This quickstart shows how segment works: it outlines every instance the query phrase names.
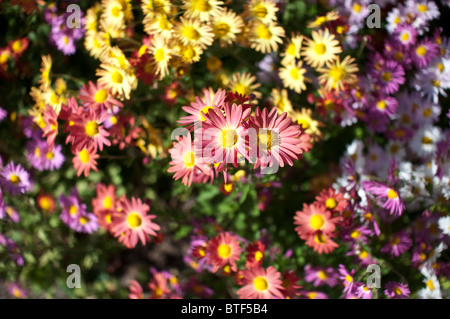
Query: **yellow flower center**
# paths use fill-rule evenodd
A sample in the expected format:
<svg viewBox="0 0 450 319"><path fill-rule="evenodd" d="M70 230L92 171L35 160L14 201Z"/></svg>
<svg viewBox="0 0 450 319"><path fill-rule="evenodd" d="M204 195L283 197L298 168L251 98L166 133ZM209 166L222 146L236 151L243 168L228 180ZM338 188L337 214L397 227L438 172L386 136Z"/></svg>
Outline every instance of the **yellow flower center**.
<svg viewBox="0 0 450 319"><path fill-rule="evenodd" d="M106 214L105 216L105 220L107 224L111 224L112 222L112 218L111 214Z"/></svg>
<svg viewBox="0 0 450 319"><path fill-rule="evenodd" d="M431 138L427 137L423 137L422 140L422 144L429 145L433 143L433 140Z"/></svg>
<svg viewBox="0 0 450 319"><path fill-rule="evenodd" d="M86 134L90 137L92 137L96 136L99 132L98 123L95 121L88 121L85 126L85 130Z"/></svg>
<svg viewBox="0 0 450 319"><path fill-rule="evenodd" d="M87 217L83 216L82 215L79 219L80 224L83 225L84 225L89 222L89 219Z"/></svg>
<svg viewBox="0 0 450 319"><path fill-rule="evenodd" d="M192 168L195 164L195 157L194 152L190 151L184 155L183 161L184 165L188 168Z"/></svg>
<svg viewBox="0 0 450 319"><path fill-rule="evenodd" d="M286 51L287 54L291 56L295 56L296 52L297 52L296 47L296 45L294 43L290 43L287 48Z"/></svg>
<svg viewBox="0 0 450 319"><path fill-rule="evenodd" d="M108 91L104 89L101 89L95 94L94 99L96 103L103 103L108 99L109 95Z"/></svg>
<svg viewBox="0 0 450 319"><path fill-rule="evenodd" d="M397 295L401 295L402 294L402 290L398 287L395 287L393 290L393 292Z"/></svg>
<svg viewBox="0 0 450 319"><path fill-rule="evenodd" d="M405 41L409 40L410 36L409 33L405 32L404 32L401 37L402 42L403 41Z"/></svg>
<svg viewBox="0 0 450 319"><path fill-rule="evenodd" d="M423 116L427 118L431 116L432 114L432 110L429 108L425 109L423 112Z"/></svg>
<svg viewBox="0 0 450 319"><path fill-rule="evenodd" d="M295 67L293 67L290 71L290 76L293 78L291 79L298 80L300 76L299 69Z"/></svg>
<svg viewBox="0 0 450 319"><path fill-rule="evenodd" d="M255 7L254 11L257 17L262 18L263 18L267 15L268 11L266 7L264 5L260 4Z"/></svg>
<svg viewBox="0 0 450 319"><path fill-rule="evenodd" d="M418 10L423 13L424 12L428 11L428 9L427 5L423 4L419 4L418 6Z"/></svg>
<svg viewBox="0 0 450 319"><path fill-rule="evenodd" d="M200 116L202 121L205 121L206 120L202 113L203 112L204 114L208 114L211 109L213 109L213 107L211 106L205 106L201 109Z"/></svg>
<svg viewBox="0 0 450 319"><path fill-rule="evenodd" d="M21 51L23 47L22 45L22 41L21 40L17 40L13 42L12 47L13 51L17 53Z"/></svg>
<svg viewBox="0 0 450 319"><path fill-rule="evenodd" d="M399 244L400 242L400 238L398 237L394 237L391 242L391 245L394 246Z"/></svg>
<svg viewBox="0 0 450 319"><path fill-rule="evenodd" d="M248 96L250 93L250 89L245 85L241 83L237 83L239 84L236 84L233 91L238 93L239 94L244 96Z"/></svg>
<svg viewBox="0 0 450 319"><path fill-rule="evenodd" d="M121 11L119 7L116 6L112 8L111 11L112 16L116 18L119 17Z"/></svg>
<svg viewBox="0 0 450 319"><path fill-rule="evenodd" d="M195 28L191 26L186 26L183 31L183 35L189 40L194 41L198 41L199 37L200 39L200 34Z"/></svg>
<svg viewBox="0 0 450 319"><path fill-rule="evenodd" d="M322 16L318 17L315 21L315 23L318 27L319 26L326 22L327 20L328 19L324 16Z"/></svg>
<svg viewBox="0 0 450 319"><path fill-rule="evenodd" d="M227 244L222 244L218 247L217 252L219 256L220 257L224 259L228 258L231 255L232 251L231 246Z"/></svg>
<svg viewBox="0 0 450 319"><path fill-rule="evenodd" d="M268 28L263 24L259 24L256 30L256 34L258 38L264 39L266 40L271 39L272 35L272 34Z"/></svg>
<svg viewBox="0 0 450 319"><path fill-rule="evenodd" d="M54 158L54 153L52 152L48 152L46 153L46 157L49 161L50 160Z"/></svg>
<svg viewBox="0 0 450 319"><path fill-rule="evenodd" d="M44 210L49 210L51 206L51 202L50 201L47 197L44 197L40 199L39 202L40 207Z"/></svg>
<svg viewBox="0 0 450 319"><path fill-rule="evenodd" d="M217 24L215 28L215 32L218 37L222 37L226 36L229 32L231 28L229 24L222 22L221 22Z"/></svg>
<svg viewBox="0 0 450 319"><path fill-rule="evenodd" d="M209 12L212 8L212 7L208 1L204 0L196 0L192 2L192 5L193 9L198 11L205 12Z"/></svg>
<svg viewBox="0 0 450 319"><path fill-rule="evenodd" d="M346 275L345 280L349 283L351 283L353 281L353 277L349 275Z"/></svg>
<svg viewBox="0 0 450 319"><path fill-rule="evenodd" d="M193 47L190 46L186 48L185 49L183 52L183 57L184 57L186 61L190 61L196 56L196 52Z"/></svg>
<svg viewBox="0 0 450 319"><path fill-rule="evenodd" d="M84 149L79 152L79 158L82 163L87 164L89 162L90 158L89 152L85 149Z"/></svg>
<svg viewBox="0 0 450 319"><path fill-rule="evenodd" d="M390 188L389 188L387 196L388 196L388 198L394 199L398 197L397 192Z"/></svg>
<svg viewBox="0 0 450 319"><path fill-rule="evenodd" d="M382 77L382 79L386 82L390 82L392 79L392 74L389 72L383 72Z"/></svg>
<svg viewBox="0 0 450 319"><path fill-rule="evenodd" d="M343 67L334 67L330 69L329 74L334 80L336 82L340 81L344 79L346 75L346 73Z"/></svg>
<svg viewBox="0 0 450 319"><path fill-rule="evenodd" d="M20 298L22 295L19 289L15 288L13 290L13 294L16 298Z"/></svg>
<svg viewBox="0 0 450 319"><path fill-rule="evenodd" d="M267 290L268 286L269 286L268 282L266 278L261 276L257 276L253 281L254 287L259 291L263 291Z"/></svg>
<svg viewBox="0 0 450 319"><path fill-rule="evenodd" d="M358 13L361 11L362 7L360 4L357 3L353 5L353 10Z"/></svg>
<svg viewBox="0 0 450 319"><path fill-rule="evenodd" d="M112 80L115 84L121 84L123 81L123 77L120 72L116 71L112 74L111 78Z"/></svg>
<svg viewBox="0 0 450 319"><path fill-rule="evenodd" d="M354 230L350 235L353 239L357 239L358 238L361 236L361 232L358 230Z"/></svg>
<svg viewBox="0 0 450 319"><path fill-rule="evenodd" d="M233 189L233 184L231 183L227 183L223 185L224 191L228 193L232 193L231 192Z"/></svg>
<svg viewBox="0 0 450 319"><path fill-rule="evenodd" d="M363 251L359 254L359 258L362 259L364 259L368 257L368 255L367 251Z"/></svg>
<svg viewBox="0 0 450 319"><path fill-rule="evenodd" d="M310 225L314 230L318 230L322 228L324 226L325 222L325 220L323 216L322 215L314 214L310 219Z"/></svg>
<svg viewBox="0 0 450 319"><path fill-rule="evenodd" d="M50 102L55 105L55 104L59 104L60 101L58 96L54 93L50 96Z"/></svg>
<svg viewBox="0 0 450 319"><path fill-rule="evenodd" d="M157 49L154 55L156 61L159 62L163 61L165 58L165 53L164 48L160 48L158 49Z"/></svg>
<svg viewBox="0 0 450 319"><path fill-rule="evenodd" d="M131 228L135 228L139 227L142 223L142 219L140 215L137 213L132 213L128 215L127 220L128 223Z"/></svg>
<svg viewBox="0 0 450 319"><path fill-rule="evenodd" d="M387 105L385 101L383 99L381 102L380 100L377 104L377 107L382 110L383 110L385 109Z"/></svg>
<svg viewBox="0 0 450 319"><path fill-rule="evenodd" d="M322 43L317 43L319 44L316 44L314 48L315 52L319 55L321 55L325 54L327 50L326 46Z"/></svg>
<svg viewBox="0 0 450 319"><path fill-rule="evenodd" d="M256 261L260 261L263 257L263 253L261 251L257 251L254 256L254 257Z"/></svg>
<svg viewBox="0 0 450 319"><path fill-rule="evenodd" d="M104 209L105 209L109 210L113 205L113 201L111 197L110 196L106 196L103 201L103 203Z"/></svg>
<svg viewBox="0 0 450 319"><path fill-rule="evenodd" d="M326 208L331 209L332 209L336 208L337 204L337 203L336 199L331 197L332 198L328 198L325 203L326 207Z"/></svg>
<svg viewBox="0 0 450 319"><path fill-rule="evenodd" d="M318 278L322 280L324 280L328 278L328 277L324 271L322 270L320 270L317 274Z"/></svg>
<svg viewBox="0 0 450 319"><path fill-rule="evenodd" d="M431 279L429 279L428 281L427 279L426 285L429 289L429 290L433 291L434 289L435 288L433 283Z"/></svg>
<svg viewBox="0 0 450 319"><path fill-rule="evenodd" d="M326 239L323 234L319 233L315 235L314 240L316 243L317 244L324 244L326 243Z"/></svg>
<svg viewBox="0 0 450 319"><path fill-rule="evenodd" d="M76 206L75 205L71 205L69 209L69 213L71 217L75 217L77 214L78 210Z"/></svg>
<svg viewBox="0 0 450 319"><path fill-rule="evenodd" d="M13 173L10 177L10 182L14 185L18 185L21 181L20 177L18 175L14 174Z"/></svg>
<svg viewBox="0 0 450 319"><path fill-rule="evenodd" d="M272 139L273 139L271 130L268 130L259 134L258 135L258 146L261 146L266 149L264 150L270 151L272 147Z"/></svg>
<svg viewBox="0 0 450 319"><path fill-rule="evenodd" d="M238 136L235 130L233 129L224 129L226 130L222 130L220 141L222 142L222 147L227 148L229 148L234 147L238 140Z"/></svg>
<svg viewBox="0 0 450 319"><path fill-rule="evenodd" d="M425 55L427 53L427 49L423 46L419 46L416 50L416 54L421 57Z"/></svg>
<svg viewBox="0 0 450 319"><path fill-rule="evenodd" d="M303 129L308 130L306 129L310 128L310 121L308 119L304 118L297 120L297 123L302 126Z"/></svg>
<svg viewBox="0 0 450 319"><path fill-rule="evenodd" d="M445 69L443 64L442 63L438 63L437 66L441 74L443 72L444 70Z"/></svg>

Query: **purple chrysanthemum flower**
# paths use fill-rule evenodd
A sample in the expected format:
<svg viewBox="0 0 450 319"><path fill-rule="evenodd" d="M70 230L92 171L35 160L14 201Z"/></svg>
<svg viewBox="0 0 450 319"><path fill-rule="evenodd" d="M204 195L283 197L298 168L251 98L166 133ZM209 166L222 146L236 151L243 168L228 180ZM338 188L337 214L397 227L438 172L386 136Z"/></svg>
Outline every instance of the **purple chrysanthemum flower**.
<svg viewBox="0 0 450 319"><path fill-rule="evenodd" d="M394 39L389 39L385 41L383 56L385 57L389 60L394 60L399 63L407 70L411 69L412 65L411 60L410 53L409 49L408 49L399 43Z"/></svg>
<svg viewBox="0 0 450 319"><path fill-rule="evenodd" d="M47 144L47 149L45 153L42 157L43 166L45 170L53 170L58 169L61 167L64 162L65 158L63 154L62 153L62 149L61 145L55 145L52 151L49 150Z"/></svg>
<svg viewBox="0 0 450 319"><path fill-rule="evenodd" d="M357 282L355 285L355 296L360 299L372 299L372 290L365 284L361 282Z"/></svg>
<svg viewBox="0 0 450 319"><path fill-rule="evenodd" d="M0 107L0 122L4 120L5 119L7 115L7 111Z"/></svg>
<svg viewBox="0 0 450 319"><path fill-rule="evenodd" d="M19 250L18 246L12 239L0 234L0 245L5 247L8 251L10 254L11 259L19 266L23 266L24 264L24 259L22 255Z"/></svg>
<svg viewBox="0 0 450 319"><path fill-rule="evenodd" d="M51 27L51 31L49 39L50 43L58 48L62 52L66 55L71 55L75 53L76 49L75 42L83 37L84 33L84 16L81 17L80 22L80 28L74 27L72 28L68 27L69 16L68 12L64 14L59 16L52 16L50 21Z"/></svg>
<svg viewBox="0 0 450 319"><path fill-rule="evenodd" d="M405 206L398 192L392 188L377 182L368 181L364 181L362 185L364 190L372 195L376 197L376 199L380 201L384 201L382 208L389 210L390 214L393 215L401 216L405 208Z"/></svg>
<svg viewBox="0 0 450 319"><path fill-rule="evenodd" d="M26 146L27 152L26 156L28 161L32 167L40 171L44 171L43 158L45 155L48 148L48 144L44 141L39 139L32 139L28 141Z"/></svg>
<svg viewBox="0 0 450 319"><path fill-rule="evenodd" d="M389 281L391 282L386 283L385 290L384 292L386 296L392 299L405 299L409 298L410 292L410 291L407 284L405 284L397 282Z"/></svg>
<svg viewBox="0 0 450 319"><path fill-rule="evenodd" d="M385 115L391 116L395 114L397 110L398 106L398 102L395 98L388 96L381 96L376 99L371 107L371 109L380 113L387 114Z"/></svg>
<svg viewBox="0 0 450 319"><path fill-rule="evenodd" d="M381 92L388 95L396 92L399 90L399 86L405 82L405 73L403 68L397 61L389 60L382 64L381 64L379 69L377 68L371 70L371 74L372 74Z"/></svg>
<svg viewBox="0 0 450 319"><path fill-rule="evenodd" d="M366 120L368 127L368 128L371 132L380 133L385 132L389 123L389 118L387 114L385 113L381 113L377 111L370 110L367 116Z"/></svg>
<svg viewBox="0 0 450 319"><path fill-rule="evenodd" d="M412 51L411 57L413 61L418 68L423 68L429 65L429 63L439 56L440 52L439 48L436 42L429 39L424 39L418 43Z"/></svg>
<svg viewBox="0 0 450 319"><path fill-rule="evenodd" d="M91 213L81 212L76 220L73 224L71 228L78 232L82 232L91 234L92 233L97 230L99 226L98 221L96 215L95 215Z"/></svg>
<svg viewBox="0 0 450 319"><path fill-rule="evenodd" d="M60 217L63 222L68 226L73 229L79 223L79 219L82 214L86 214L86 205L80 201L76 188L74 188L69 196L62 195L59 197L62 210Z"/></svg>
<svg viewBox="0 0 450 319"><path fill-rule="evenodd" d="M11 283L13 284L8 284L7 288L9 293L14 297L17 298L27 298L27 295L25 291L16 283Z"/></svg>
<svg viewBox="0 0 450 319"><path fill-rule="evenodd" d="M408 49L410 46L415 44L417 39L417 30L413 27L405 23L404 24L398 25L393 34L392 37L395 41L397 41L403 46Z"/></svg>
<svg viewBox="0 0 450 319"><path fill-rule="evenodd" d="M384 253L387 253L391 255L391 257L397 257L399 256L408 250L412 245L412 241L406 231L402 230L393 236L389 242L383 247L382 247L380 251Z"/></svg>
<svg viewBox="0 0 450 319"><path fill-rule="evenodd" d="M368 238L373 236L374 232L367 226L363 225L364 226L359 226L350 228L344 231L342 237L343 241L354 243L352 242L361 242L365 244L368 244Z"/></svg>
<svg viewBox="0 0 450 319"><path fill-rule="evenodd" d="M20 221L20 217L16 209L11 206L7 206L6 205L5 210L6 213L13 222L18 223Z"/></svg>
<svg viewBox="0 0 450 319"><path fill-rule="evenodd" d="M338 280L336 273L334 269L330 267L325 267L306 265L305 268L305 274L304 279L305 277L306 282L312 282L315 287L320 286L324 286L329 285L327 286L333 287L337 284Z"/></svg>
<svg viewBox="0 0 450 319"><path fill-rule="evenodd" d="M344 265L340 264L338 270L340 275L339 278L342 282L345 288L344 288L343 292L348 294L352 293L354 285L354 279L355 269L353 269L349 272Z"/></svg>
<svg viewBox="0 0 450 319"><path fill-rule="evenodd" d="M32 183L30 179L29 173L19 164L15 164L11 162L3 168L0 173L0 183L4 190L5 190L12 195L23 194L32 189Z"/></svg>

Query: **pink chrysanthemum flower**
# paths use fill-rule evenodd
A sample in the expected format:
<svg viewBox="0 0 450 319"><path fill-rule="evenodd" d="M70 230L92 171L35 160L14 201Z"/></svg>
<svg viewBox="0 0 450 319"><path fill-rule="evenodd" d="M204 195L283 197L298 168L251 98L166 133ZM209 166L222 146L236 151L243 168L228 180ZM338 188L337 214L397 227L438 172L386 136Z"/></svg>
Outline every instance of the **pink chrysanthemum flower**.
<svg viewBox="0 0 450 319"><path fill-rule="evenodd" d="M377 182L368 181L364 181L362 185L365 191L375 196L377 200L384 202L382 207L388 210L392 216L393 215L401 216L405 208L405 206L398 192L392 188Z"/></svg>
<svg viewBox="0 0 450 319"><path fill-rule="evenodd" d="M98 219L100 226L108 230L110 226L112 219L112 215L115 209L116 203L115 187L112 185L106 186L100 183L101 184L97 184L96 191L96 197L92 201L93 210L94 214L98 217Z"/></svg>
<svg viewBox="0 0 450 319"><path fill-rule="evenodd" d="M158 234L155 232L160 230L160 226L151 221L157 216L153 215L146 215L151 208L139 199L132 197L131 201L125 198L120 198L119 203L121 210L113 215L112 220L111 229L114 236L119 238L119 242L123 243L128 248L133 248L137 245L139 238L143 245L150 241L149 235L155 236Z"/></svg>
<svg viewBox="0 0 450 319"><path fill-rule="evenodd" d="M380 69L373 69L372 73L378 86L380 91L386 94L390 94L394 93L398 91L400 86L405 82L405 72L402 66L394 60L389 60L380 66Z"/></svg>
<svg viewBox="0 0 450 319"><path fill-rule="evenodd" d="M405 299L409 298L410 295L410 291L407 284L405 284L397 282L389 281L391 282L386 283L385 288L386 288L384 292L386 296L392 299Z"/></svg>
<svg viewBox="0 0 450 319"><path fill-rule="evenodd" d="M131 280L130 283L129 288L130 292L129 295L129 299L144 299L144 294L142 288L138 282L134 280Z"/></svg>
<svg viewBox="0 0 450 319"><path fill-rule="evenodd" d="M336 236L335 235L331 233L324 233L320 231L318 231L307 238L305 243L310 247L311 247L319 254L325 253L326 254L330 253L338 247L340 246L335 242L331 239Z"/></svg>
<svg viewBox="0 0 450 319"><path fill-rule="evenodd" d="M43 112L43 119L46 125L43 130L43 137L46 137L49 148L51 150L53 149L56 137L58 133L58 116L54 109L50 106L47 106Z"/></svg>
<svg viewBox="0 0 450 319"><path fill-rule="evenodd" d="M27 298L27 294L26 293L18 284L14 283L8 285L8 291L13 297L18 298Z"/></svg>
<svg viewBox="0 0 450 319"><path fill-rule="evenodd" d="M92 147L88 148L83 148L80 150L76 150L72 161L75 169L77 170L77 176L80 176L83 172L86 178L89 174L90 170L98 171L98 168L96 167L97 163L96 159L100 157Z"/></svg>
<svg viewBox="0 0 450 319"><path fill-rule="evenodd" d="M231 271L237 271L237 267L236 262L240 257L241 249L240 244L236 236L233 235L228 232L223 232L207 242L206 253L206 263L213 265L212 272L215 272L220 269L228 265Z"/></svg>
<svg viewBox="0 0 450 319"><path fill-rule="evenodd" d="M220 163L218 169L222 170L232 164L238 168L238 153L246 158L248 153L247 140L247 129L243 126L243 122L250 114L251 110L247 108L244 112L242 105L240 105L225 103L223 112L220 108L216 108L206 114L202 112L206 120L201 127L197 128L195 133L202 137L201 150L201 154L204 160L209 164ZM193 144L197 145L197 141Z"/></svg>
<svg viewBox="0 0 450 319"><path fill-rule="evenodd" d="M299 236L301 238L305 240L319 232L327 234L331 233L335 230L336 226L337 218L331 218L331 211L326 210L325 206L315 203L308 205L304 203L302 211L297 211L294 220L294 224L298 225L295 229Z"/></svg>
<svg viewBox="0 0 450 319"><path fill-rule="evenodd" d="M249 244L246 249L247 253L245 266L248 268L256 267L261 265L263 260L265 249L265 245L260 241L256 241L256 242Z"/></svg>
<svg viewBox="0 0 450 319"><path fill-rule="evenodd" d="M191 115L182 117L178 122L180 125L187 126L191 130L199 125L206 120L205 116L202 114L207 114L215 108L223 109L224 104L226 96L226 91L219 89L216 93L212 93L208 90L204 89L204 99L198 98L200 97L195 97L195 102L191 102L190 106L183 106L182 109Z"/></svg>
<svg viewBox="0 0 450 319"><path fill-rule="evenodd" d="M283 299L284 297L283 293L284 289L282 285L281 274L272 266L270 266L266 269L260 267L256 267L248 269L244 269L242 272L244 287L240 288L237 293L241 299L271 299L278 298Z"/></svg>
<svg viewBox="0 0 450 319"><path fill-rule="evenodd" d="M207 176L212 173L210 167L201 162L194 149L194 144L191 138L190 132L185 136L179 137L177 142L174 142L173 147L168 151L171 155L172 160L169 164L170 166L167 171L170 173L175 173L173 177L176 181L181 178L184 185L191 186L193 180L197 173L197 171L201 171L203 175Z"/></svg>
<svg viewBox="0 0 450 319"><path fill-rule="evenodd" d="M413 48L411 56L413 61L418 68L423 68L427 66L435 59L440 56L440 51L439 47L436 42L429 39L425 39L421 41Z"/></svg>
<svg viewBox="0 0 450 319"><path fill-rule="evenodd" d="M104 128L102 124L105 120L107 116L107 112L102 112L101 109L93 110L95 109L90 109L89 111L78 114L72 114L73 125L69 126L69 134L74 137L73 144L73 149L79 150L92 147L95 151L98 149L103 150L103 145L110 146L111 142L107 138L110 134Z"/></svg>
<svg viewBox="0 0 450 319"><path fill-rule="evenodd" d="M344 265L340 264L338 269L340 276L339 278L344 286L345 287L343 291L344 293L351 294L353 291L355 280L354 282L355 269L353 269L349 272Z"/></svg>
<svg viewBox="0 0 450 319"><path fill-rule="evenodd" d="M366 284L359 282L355 284L355 296L360 299L372 299L372 291Z"/></svg>
<svg viewBox="0 0 450 319"><path fill-rule="evenodd" d="M84 106L95 109L103 107L107 109L111 109L114 106L124 107L120 101L116 100L108 89L105 89L103 85L99 84L94 84L91 80L86 86L86 84L81 88L80 93L78 97L83 102Z"/></svg>
<svg viewBox="0 0 450 319"><path fill-rule="evenodd" d="M322 190L318 197L317 195L316 198L316 202L323 205L326 209L333 213L342 213L348 205L348 201L344 198L344 194L340 192L335 192L337 191L332 188L328 188L330 189L326 189Z"/></svg>
<svg viewBox="0 0 450 319"><path fill-rule="evenodd" d="M277 108L271 108L270 114L265 107L261 112L258 106L255 111L255 115L250 117L249 122L250 127L254 129L254 134L250 135L250 154L251 160L255 162L254 168L261 166L262 168L271 167L276 164L282 167L286 164L293 166L293 159L297 160L303 152L309 151L312 147L310 141L310 135L304 133L299 125L294 125L291 118L287 117L287 113L277 115Z"/></svg>

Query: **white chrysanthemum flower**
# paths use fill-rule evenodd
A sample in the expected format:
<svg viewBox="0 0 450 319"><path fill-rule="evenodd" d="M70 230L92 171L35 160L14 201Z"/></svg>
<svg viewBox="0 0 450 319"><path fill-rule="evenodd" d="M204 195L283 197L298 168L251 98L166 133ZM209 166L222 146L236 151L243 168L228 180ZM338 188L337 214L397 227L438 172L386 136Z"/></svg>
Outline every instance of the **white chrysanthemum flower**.
<svg viewBox="0 0 450 319"><path fill-rule="evenodd" d="M437 144L441 137L441 132L440 128L432 126L427 126L418 130L412 139L410 146L412 151L422 158L428 158L433 157L437 149Z"/></svg>
<svg viewBox="0 0 450 319"><path fill-rule="evenodd" d="M444 216L446 217L441 217L438 222L439 227L444 234L448 236L450 236L450 216Z"/></svg>

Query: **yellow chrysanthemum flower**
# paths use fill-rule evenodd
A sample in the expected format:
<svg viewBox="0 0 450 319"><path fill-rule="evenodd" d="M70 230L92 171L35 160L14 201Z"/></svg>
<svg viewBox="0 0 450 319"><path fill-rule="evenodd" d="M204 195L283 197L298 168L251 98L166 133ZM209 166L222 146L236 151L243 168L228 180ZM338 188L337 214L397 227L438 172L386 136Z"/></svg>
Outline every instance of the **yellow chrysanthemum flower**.
<svg viewBox="0 0 450 319"><path fill-rule="evenodd" d="M67 88L67 84L65 80L62 78L57 78L55 81L55 90L58 95L62 95L66 92Z"/></svg>
<svg viewBox="0 0 450 319"><path fill-rule="evenodd" d="M144 27L145 32L150 35L154 35L158 34L167 39L167 40L171 39L173 33L174 19L170 19L167 15L163 14L158 14L154 15L148 14L150 15L146 15L143 21Z"/></svg>
<svg viewBox="0 0 450 319"><path fill-rule="evenodd" d="M270 101L277 109L278 113L281 114L285 112L290 112L293 110L291 101L289 100L288 95L288 91L285 89L273 88L271 92Z"/></svg>
<svg viewBox="0 0 450 319"><path fill-rule="evenodd" d="M96 75L99 76L98 83L102 85L107 89L110 89L112 94L118 94L120 98L129 99L131 90L134 89L137 84L135 76L129 74L124 70L112 64L102 63L100 66L101 69L97 69Z"/></svg>
<svg viewBox="0 0 450 319"><path fill-rule="evenodd" d="M149 49L149 51L153 56L156 73L162 78L168 73L168 63L172 56L172 50L169 46L165 39L162 36L158 35L152 39L152 43Z"/></svg>
<svg viewBox="0 0 450 319"><path fill-rule="evenodd" d="M196 19L186 19L180 16L180 22L177 23L175 27L175 33L178 39L185 45L197 45L204 49L209 46L213 43L213 35L212 28L207 24L205 24Z"/></svg>
<svg viewBox="0 0 450 319"><path fill-rule="evenodd" d="M198 46L194 45L181 45L177 46L177 53L183 62L183 63L190 64L194 63L199 61L203 52L202 48Z"/></svg>
<svg viewBox="0 0 450 319"><path fill-rule="evenodd" d="M100 3L96 3L95 5L87 10L85 20L85 29L87 32L90 31L96 31L98 30L99 22L99 18L102 11L102 7Z"/></svg>
<svg viewBox="0 0 450 319"><path fill-rule="evenodd" d="M221 47L223 47L232 43L236 39L236 35L242 31L244 24L243 19L231 10L223 10L218 16L213 19L212 24L213 31L216 39L219 39Z"/></svg>
<svg viewBox="0 0 450 319"><path fill-rule="evenodd" d="M117 29L123 29L125 26L125 14L124 9L122 5L122 1L118 0L102 0L102 6L103 10L102 11L101 18L105 23L107 25L113 27Z"/></svg>
<svg viewBox="0 0 450 319"><path fill-rule="evenodd" d="M58 95L52 88L46 88L48 89L42 91L42 98L44 99L45 105L51 106L57 114L59 114L61 110L62 104L66 104L67 102L66 98L62 95Z"/></svg>
<svg viewBox="0 0 450 319"><path fill-rule="evenodd" d="M306 63L314 68L321 67L327 62L330 62L336 59L338 54L342 52L339 42L334 35L330 33L328 29L325 29L325 31L321 30L312 32L312 39L306 38L306 45L302 50L302 54L304 57Z"/></svg>
<svg viewBox="0 0 450 319"><path fill-rule="evenodd" d="M245 6L245 15L253 20L258 20L261 22L266 24L277 20L276 14L278 9L275 2L270 0L251 0L249 4Z"/></svg>
<svg viewBox="0 0 450 319"><path fill-rule="evenodd" d="M175 7L171 2L170 0L142 0L141 7L143 11L144 15L152 15L161 14L165 15L170 16Z"/></svg>
<svg viewBox="0 0 450 319"><path fill-rule="evenodd" d="M41 90L44 90L50 87L51 83L50 74L52 66L52 60L51 55L45 55L47 56L42 56L42 59L40 71L41 75L39 81L40 86Z"/></svg>
<svg viewBox="0 0 450 319"><path fill-rule="evenodd" d="M310 141L313 142L319 140L322 135L319 129L319 126L322 126L322 123L312 118L312 109L302 108L301 111L293 110L287 114L292 118L294 122L301 126L305 131L305 133L310 135Z"/></svg>
<svg viewBox="0 0 450 319"><path fill-rule="evenodd" d="M250 94L253 94L257 100L258 99L261 98L261 92L254 91L261 86L257 81L256 77L250 73L241 73L237 72L232 74L231 78L227 85L227 86L231 92L240 94L246 96L250 96Z"/></svg>
<svg viewBox="0 0 450 319"><path fill-rule="evenodd" d="M184 14L187 18L191 18L198 19L203 22L209 21L218 16L223 11L223 7L220 6L223 5L223 1L212 0L185 0L183 2L182 9L185 10Z"/></svg>
<svg viewBox="0 0 450 319"><path fill-rule="evenodd" d="M326 22L334 21L338 19L340 17L339 16L338 12L334 11L330 11L332 12L326 12L328 13L324 16L320 16L318 17L313 21L309 22L307 26L309 28L319 28L323 26Z"/></svg>
<svg viewBox="0 0 450 319"><path fill-rule="evenodd" d="M87 31L85 35L85 39L84 44L86 49L92 57L99 58L104 51L106 47L110 47L110 39L109 34L101 31L98 32L94 31Z"/></svg>
<svg viewBox="0 0 450 319"><path fill-rule="evenodd" d="M319 82L324 85L326 89L330 91L333 89L339 92L339 91L344 89L344 84L354 84L357 80L355 73L358 72L358 68L355 63L355 59L347 55L341 63L339 58L332 62L327 63L327 67L318 69L318 72L322 73L319 77Z"/></svg>
<svg viewBox="0 0 450 319"><path fill-rule="evenodd" d="M300 58L301 50L304 37L299 34L293 34L289 40L289 41L286 46L284 51L279 56L283 57L282 62L282 64L288 64L293 61Z"/></svg>
<svg viewBox="0 0 450 319"><path fill-rule="evenodd" d="M252 23L250 28L249 37L250 47L255 49L257 51L264 53L269 53L278 50L278 44L282 44L282 39L285 35L284 29L273 22L266 24L259 22Z"/></svg>
<svg viewBox="0 0 450 319"><path fill-rule="evenodd" d="M297 63L293 62L282 67L279 71L279 75L283 83L284 87L288 88L295 91L296 93L300 93L304 90L306 90L305 79L304 74L306 71L306 69L302 67L304 62L300 61Z"/></svg>

